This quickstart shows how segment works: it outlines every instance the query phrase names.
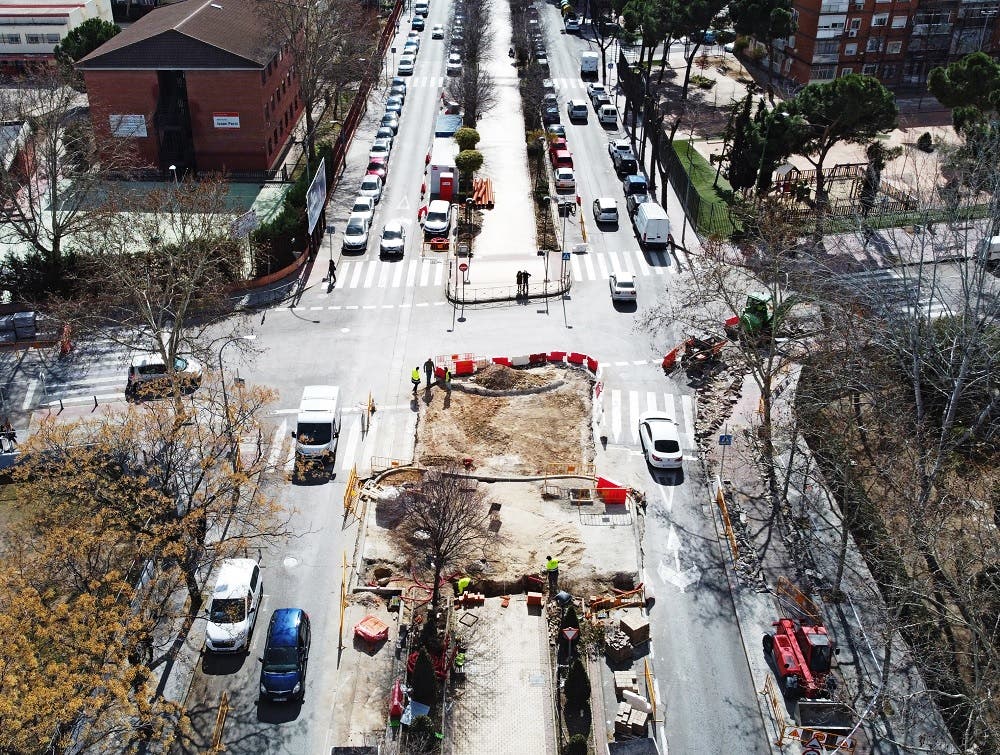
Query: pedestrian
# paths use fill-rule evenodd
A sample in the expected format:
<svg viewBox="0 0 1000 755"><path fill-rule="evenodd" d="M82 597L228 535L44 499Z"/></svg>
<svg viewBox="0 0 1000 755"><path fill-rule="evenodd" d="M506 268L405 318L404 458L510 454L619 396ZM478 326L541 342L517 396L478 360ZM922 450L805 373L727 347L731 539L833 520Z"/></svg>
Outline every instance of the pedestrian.
<svg viewBox="0 0 1000 755"><path fill-rule="evenodd" d="M449 395L451 392L451 384L452 374L449 368L445 368L444 381L446 391Z"/></svg>
<svg viewBox="0 0 1000 755"><path fill-rule="evenodd" d="M420 367L414 367L411 374L411 381L413 388L413 395L416 396L419 385L421 381L420 372Z"/></svg>
<svg viewBox="0 0 1000 755"><path fill-rule="evenodd" d="M5 417L2 425L0 425L0 441L5 442L5 446L0 444L0 450L7 452L13 452L17 444L16 432L10 422L8 418Z"/></svg>
<svg viewBox="0 0 1000 755"><path fill-rule="evenodd" d="M430 388L432 383L434 372L434 364L432 359L428 358L425 362L423 366L424 371L426 376L427 383L427 387Z"/></svg>
<svg viewBox="0 0 1000 755"><path fill-rule="evenodd" d="M558 583L558 571L559 561L550 556L546 556L546 571L548 579L550 593L554 593L557 589Z"/></svg>
<svg viewBox="0 0 1000 755"><path fill-rule="evenodd" d="M328 269L328 279L331 285L336 283L336 266L335 261L331 258L329 262Z"/></svg>
<svg viewBox="0 0 1000 755"><path fill-rule="evenodd" d="M517 296L520 297L522 292L523 282L523 272L519 270L516 275L517 289Z"/></svg>
<svg viewBox="0 0 1000 755"><path fill-rule="evenodd" d="M529 293L529 284L531 275L528 271L524 271L523 276L523 288L524 296L527 297Z"/></svg>

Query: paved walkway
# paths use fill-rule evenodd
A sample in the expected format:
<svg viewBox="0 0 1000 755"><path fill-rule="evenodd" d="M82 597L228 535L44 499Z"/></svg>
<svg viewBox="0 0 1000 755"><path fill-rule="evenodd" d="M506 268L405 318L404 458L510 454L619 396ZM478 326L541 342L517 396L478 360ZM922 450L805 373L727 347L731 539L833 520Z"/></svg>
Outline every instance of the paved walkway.
<svg viewBox="0 0 1000 755"><path fill-rule="evenodd" d="M556 749L552 699L553 691L545 618L539 613L528 613L525 595L512 595L508 608L502 608L500 598L487 599L481 608L455 612L456 629L468 637L468 660L466 666L466 681L456 689L451 717L454 728L451 737L453 755L555 755Z"/></svg>

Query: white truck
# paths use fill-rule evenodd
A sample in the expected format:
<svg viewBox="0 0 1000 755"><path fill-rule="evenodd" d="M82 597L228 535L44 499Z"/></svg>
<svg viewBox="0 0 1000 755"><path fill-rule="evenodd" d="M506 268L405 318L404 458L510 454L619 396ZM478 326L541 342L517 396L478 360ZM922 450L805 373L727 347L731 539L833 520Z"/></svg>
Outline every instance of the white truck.
<svg viewBox="0 0 1000 755"><path fill-rule="evenodd" d="M296 441L296 456L335 460L342 420L339 399L339 387L326 385L312 385L304 388L298 412L296 429L292 434Z"/></svg>
<svg viewBox="0 0 1000 755"><path fill-rule="evenodd" d="M600 64L600 56L594 52L582 52L580 59L580 70L581 78L597 78Z"/></svg>
<svg viewBox="0 0 1000 755"><path fill-rule="evenodd" d="M453 138L435 138L432 145L429 167L429 190L432 197L440 194L440 180L442 174L450 173L454 176L457 176L455 160L459 148Z"/></svg>

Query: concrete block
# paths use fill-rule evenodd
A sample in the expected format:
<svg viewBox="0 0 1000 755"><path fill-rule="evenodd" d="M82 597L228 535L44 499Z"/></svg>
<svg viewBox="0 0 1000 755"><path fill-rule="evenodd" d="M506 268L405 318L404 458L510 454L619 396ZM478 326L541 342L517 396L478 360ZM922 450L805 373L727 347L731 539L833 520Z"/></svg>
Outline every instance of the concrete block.
<svg viewBox="0 0 1000 755"><path fill-rule="evenodd" d="M639 645L649 640L649 621L644 617L636 614L623 616L620 621L620 628L626 634L633 645Z"/></svg>

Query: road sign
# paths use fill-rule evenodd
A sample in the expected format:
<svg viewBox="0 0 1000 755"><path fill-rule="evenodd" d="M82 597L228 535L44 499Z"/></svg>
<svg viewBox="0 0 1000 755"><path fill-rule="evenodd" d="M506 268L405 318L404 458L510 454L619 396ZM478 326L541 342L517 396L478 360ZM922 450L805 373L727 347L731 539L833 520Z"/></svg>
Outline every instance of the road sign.
<svg viewBox="0 0 1000 755"><path fill-rule="evenodd" d="M459 266L459 270L463 272L467 271L469 267L468 264L463 262Z"/></svg>
<svg viewBox="0 0 1000 755"><path fill-rule="evenodd" d="M579 629L572 627L567 627L562 630L562 633L566 638L571 643L579 633Z"/></svg>
<svg viewBox="0 0 1000 755"><path fill-rule="evenodd" d="M569 252L563 252L562 255L562 260L563 262L570 261L571 257L571 253Z"/></svg>
<svg viewBox="0 0 1000 755"><path fill-rule="evenodd" d="M728 446L732 445L733 440L733 436L730 434L724 434L719 436L719 446Z"/></svg>

